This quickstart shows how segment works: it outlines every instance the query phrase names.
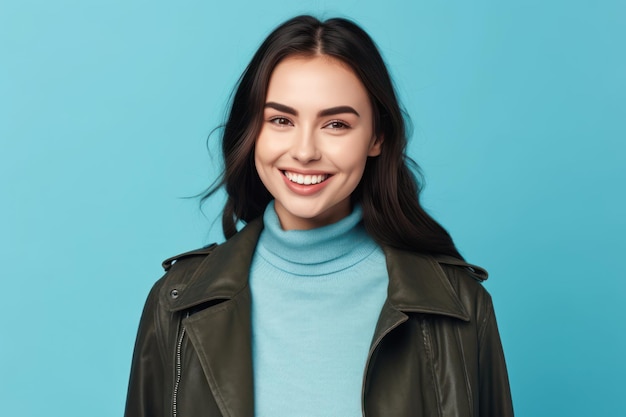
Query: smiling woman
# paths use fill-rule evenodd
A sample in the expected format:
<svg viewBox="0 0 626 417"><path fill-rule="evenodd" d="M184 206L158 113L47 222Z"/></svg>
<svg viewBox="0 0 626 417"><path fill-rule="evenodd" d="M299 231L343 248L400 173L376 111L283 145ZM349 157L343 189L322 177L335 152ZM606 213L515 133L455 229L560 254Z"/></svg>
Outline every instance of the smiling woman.
<svg viewBox="0 0 626 417"><path fill-rule="evenodd" d="M324 56L302 57L295 56L285 59L275 68L270 79L264 113L264 123L255 146L255 165L262 182L275 199L274 206L283 230L310 229L334 223L348 215L352 210L350 197L360 181L368 158L380 155L382 140L375 137L372 109L367 92L361 82L353 72L338 60Z"/></svg>
<svg viewBox="0 0 626 417"><path fill-rule="evenodd" d="M479 283L487 277L485 270L464 262L447 232L421 208L418 197L420 188L405 153L407 141L403 116L387 69L373 41L360 27L345 18L323 21L301 15L276 28L261 45L239 81L221 139L225 168L221 182L229 196L222 215L227 242L165 260L166 275L153 287L144 310L135 348L126 409L126 416L182 415L227 416L444 416L513 416L507 373L490 296ZM241 231L235 228L239 221L247 223Z"/></svg>

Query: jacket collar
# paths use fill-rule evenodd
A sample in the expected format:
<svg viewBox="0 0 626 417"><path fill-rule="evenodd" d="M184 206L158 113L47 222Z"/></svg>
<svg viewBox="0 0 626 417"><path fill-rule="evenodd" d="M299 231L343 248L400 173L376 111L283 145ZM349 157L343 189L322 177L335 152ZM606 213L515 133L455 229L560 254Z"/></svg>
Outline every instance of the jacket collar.
<svg viewBox="0 0 626 417"><path fill-rule="evenodd" d="M231 299L248 286L249 270L258 239L263 227L262 219L258 218L248 224L239 232L222 244L212 248L199 266L195 269L191 278L183 277L184 283L172 282L168 287L168 291L174 289L178 291L179 296L175 298L169 297L169 311L178 311L188 309L206 303Z"/></svg>
<svg viewBox="0 0 626 417"><path fill-rule="evenodd" d="M177 289L180 295L176 298L168 297L170 311L179 311L203 304L231 299L248 287L249 269L259 236L263 228L262 217L247 224L239 233L224 243L212 249L193 274L186 287L171 283ZM399 311L445 315L468 321L469 316L445 274L439 262L431 256L383 246L386 257L389 276L388 304ZM456 263L468 267L472 266L456 260Z"/></svg>

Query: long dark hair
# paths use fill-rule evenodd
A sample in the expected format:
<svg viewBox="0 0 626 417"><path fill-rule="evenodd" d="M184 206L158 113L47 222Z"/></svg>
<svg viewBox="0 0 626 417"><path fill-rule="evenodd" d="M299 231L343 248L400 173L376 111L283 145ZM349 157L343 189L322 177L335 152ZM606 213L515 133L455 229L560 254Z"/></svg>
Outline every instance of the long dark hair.
<svg viewBox="0 0 626 417"><path fill-rule="evenodd" d="M261 215L272 198L258 176L254 162L255 143L260 131L267 88L273 70L280 61L291 55L308 56L327 55L347 63L361 80L370 97L374 116L374 129L378 138L383 138L381 155L368 159L361 182L351 196L352 202L361 204L363 211L363 221L367 231L380 244L408 250L461 257L450 236L442 226L426 213L419 202L420 184L416 177L420 169L405 153L407 142L405 119L385 64L374 42L364 30L348 19L336 18L322 21L310 16L298 16L287 21L275 29L263 42L240 78L233 96L229 114L223 129L222 148L225 168L220 178L202 197L203 202L223 185L228 194L222 217L223 234L228 238L237 233L236 222L247 222Z"/></svg>

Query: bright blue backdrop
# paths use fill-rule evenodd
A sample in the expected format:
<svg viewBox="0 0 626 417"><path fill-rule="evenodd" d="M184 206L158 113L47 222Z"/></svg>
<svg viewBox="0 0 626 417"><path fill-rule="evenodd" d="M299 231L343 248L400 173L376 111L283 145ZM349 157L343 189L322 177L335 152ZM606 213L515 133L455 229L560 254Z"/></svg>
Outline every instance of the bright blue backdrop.
<svg viewBox="0 0 626 417"><path fill-rule="evenodd" d="M161 272L161 259L221 238L217 217L222 197L211 200L203 217L195 200L180 199L201 192L214 177L220 160L209 158L205 145L209 132L220 123L230 90L262 38L278 23L297 13L310 12L322 17L349 16L364 26L381 46L415 127L409 153L423 166L428 184L423 203L450 230L466 258L491 270L486 287L494 295L518 416L624 416L623 396L626 391L626 287L624 280L626 109L625 2L617 1L435 2L328 0L240 2L107 0L0 1L0 252L2 257L0 317L0 414L7 416L121 416L136 327L146 294Z"/></svg>

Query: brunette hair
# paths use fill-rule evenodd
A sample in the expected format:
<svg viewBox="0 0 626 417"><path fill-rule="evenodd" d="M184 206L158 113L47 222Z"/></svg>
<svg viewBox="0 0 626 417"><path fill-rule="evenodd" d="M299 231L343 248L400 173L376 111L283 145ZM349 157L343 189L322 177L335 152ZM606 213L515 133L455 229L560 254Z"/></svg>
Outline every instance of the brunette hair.
<svg viewBox="0 0 626 417"><path fill-rule="evenodd" d="M363 210L363 220L366 230L380 244L413 251L450 255L462 259L447 231L424 211L419 201L420 183L415 176L420 174L419 168L406 154L407 136L405 119L385 64L374 42L364 30L350 20L339 18L322 21L310 16L297 16L278 26L263 42L238 81L222 136L222 150L225 168L222 175L203 197L203 202L223 185L228 194L222 217L222 224L225 237L229 238L237 232L236 225L238 221L247 222L262 215L272 197L259 178L254 163L255 142L260 132L267 89L272 72L279 62L289 56L306 56L327 55L348 64L359 78L368 92L373 109L375 137L383 139L380 156L368 158L362 179L351 197L353 203L359 203Z"/></svg>

